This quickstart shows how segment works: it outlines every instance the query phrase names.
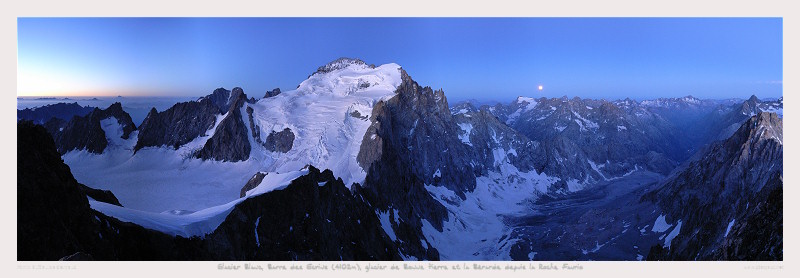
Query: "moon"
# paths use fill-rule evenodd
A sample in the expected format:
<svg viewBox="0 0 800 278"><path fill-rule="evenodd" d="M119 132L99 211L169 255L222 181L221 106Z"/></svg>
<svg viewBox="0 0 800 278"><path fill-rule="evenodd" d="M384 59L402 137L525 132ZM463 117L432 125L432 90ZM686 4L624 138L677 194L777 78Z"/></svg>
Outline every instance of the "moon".
<svg viewBox="0 0 800 278"><path fill-rule="evenodd" d="M539 91L542 91L543 90L543 86L541 85L539 85L538 88Z"/></svg>

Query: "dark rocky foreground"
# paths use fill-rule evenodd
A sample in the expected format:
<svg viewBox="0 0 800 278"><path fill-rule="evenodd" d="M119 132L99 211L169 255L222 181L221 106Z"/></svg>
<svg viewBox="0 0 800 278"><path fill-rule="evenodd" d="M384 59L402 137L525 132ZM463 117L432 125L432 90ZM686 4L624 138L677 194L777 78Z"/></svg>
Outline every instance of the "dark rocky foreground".
<svg viewBox="0 0 800 278"><path fill-rule="evenodd" d="M384 232L377 217L364 200L345 187L341 179L336 179L330 170L321 171L309 166L309 173L295 180L285 189L275 191L250 198L236 206L223 223L211 234L207 236L204 244L205 250L215 250L214 259L247 260L401 260L395 245Z"/></svg>
<svg viewBox="0 0 800 278"><path fill-rule="evenodd" d="M37 260L82 259L107 260L154 260L197 259L204 253L187 239L173 237L108 217L91 209L82 185L75 180L68 167L63 163L52 139L43 127L27 122L20 122L17 126L18 142L17 179L17 259L22 261Z"/></svg>
<svg viewBox="0 0 800 278"><path fill-rule="evenodd" d="M18 123L17 214L17 259L22 261L71 259L89 260L281 260L395 260L400 259L395 247L380 227L377 217L363 201L355 196L329 171L321 172L313 167L309 167L309 174L293 181L288 187L248 199L236 206L217 230L203 238L174 237L106 216L90 208L87 194L98 194L86 191L85 187L77 182L61 159L52 139L43 127L24 121ZM100 192L106 196L99 200L110 200L114 196L109 192Z"/></svg>

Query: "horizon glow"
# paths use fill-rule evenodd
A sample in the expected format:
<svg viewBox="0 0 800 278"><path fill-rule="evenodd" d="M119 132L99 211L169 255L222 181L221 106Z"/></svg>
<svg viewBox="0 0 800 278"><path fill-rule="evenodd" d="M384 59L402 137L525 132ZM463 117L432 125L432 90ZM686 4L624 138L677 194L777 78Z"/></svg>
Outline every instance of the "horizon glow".
<svg viewBox="0 0 800 278"><path fill-rule="evenodd" d="M536 97L574 97L602 99L645 99L691 95L703 99L746 98L754 94L761 98L782 97L782 18L18 18L18 97L143 96L200 96L209 94L216 88L242 87L249 96L259 98L268 90L278 87L285 92L293 89L318 67L341 57L354 57L376 65L395 62L400 65L421 85L444 90L451 103L466 99L505 101L520 96Z"/></svg>

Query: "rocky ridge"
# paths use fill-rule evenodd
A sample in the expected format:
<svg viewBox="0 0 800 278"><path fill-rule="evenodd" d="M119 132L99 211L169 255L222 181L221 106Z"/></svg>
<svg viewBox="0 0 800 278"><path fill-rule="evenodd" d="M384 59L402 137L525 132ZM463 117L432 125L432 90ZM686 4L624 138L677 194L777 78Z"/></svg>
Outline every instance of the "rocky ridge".
<svg viewBox="0 0 800 278"><path fill-rule="evenodd" d="M137 142L134 149L134 152L146 147L154 147L167 146L176 149L190 142L199 136L203 135L209 130L214 127L216 123L217 115L222 113L221 107L209 98L202 98L197 101L177 103L165 111L159 112L153 107L141 124ZM217 95L221 94L220 89L216 89Z"/></svg>

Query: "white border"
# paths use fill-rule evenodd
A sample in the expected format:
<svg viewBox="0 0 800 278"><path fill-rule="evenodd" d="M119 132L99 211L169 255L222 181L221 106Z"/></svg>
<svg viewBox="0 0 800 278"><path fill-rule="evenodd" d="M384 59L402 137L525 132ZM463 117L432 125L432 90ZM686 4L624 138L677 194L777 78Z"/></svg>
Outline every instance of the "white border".
<svg viewBox="0 0 800 278"><path fill-rule="evenodd" d="M84 0L68 1L46 0L25 1L4 1L0 4L2 49L0 72L2 91L0 105L0 131L13 130L0 135L0 170L4 188L0 211L7 228L2 230L2 273L14 276L108 276L137 277L149 274L161 276L251 275L308 276L328 275L352 277L375 275L390 277L401 277L411 275L456 275L470 277L484 277L488 275L502 275L525 276L553 274L568 277L580 275L603 275L643 277L707 276L718 277L741 276L786 276L797 273L797 215L797 203L791 202L799 195L794 187L799 178L790 168L797 164L796 138L797 130L792 107L796 107L795 95L798 77L798 27L800 6L791 1L700 1L696 0L650 1L617 0L607 1L576 0L554 1L543 3L522 3L506 0L482 1L448 1L414 0L384 1L347 0L331 1L294 1L286 0L273 3L236 0L225 1L189 0L172 1L156 0L120 1ZM782 17L784 25L784 73L783 82L785 113L784 142L790 142L785 150L785 188L784 216L784 262L578 262L585 270L552 272L542 271L474 271L470 272L406 271L379 273L320 271L291 272L287 271L249 273L244 271L226 272L217 270L218 262L86 262L70 263L48 262L31 262L17 263L16 258L16 231L11 223L16 223L16 189L12 189L16 179L16 135L14 111L16 107L16 18L27 16L104 16L148 16L281 17L294 16L309 17L324 16L349 17L423 16L492 17L618 17ZM71 267L75 270L24 270L19 266L36 268ZM438 265L455 265L461 262L449 262ZM518 263L501 262L497 265L513 265ZM294 263L271 263L288 266ZM257 262L265 267L270 262ZM404 263L426 265L428 263Z"/></svg>

